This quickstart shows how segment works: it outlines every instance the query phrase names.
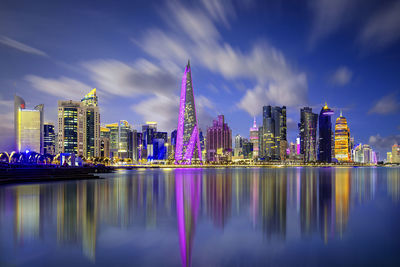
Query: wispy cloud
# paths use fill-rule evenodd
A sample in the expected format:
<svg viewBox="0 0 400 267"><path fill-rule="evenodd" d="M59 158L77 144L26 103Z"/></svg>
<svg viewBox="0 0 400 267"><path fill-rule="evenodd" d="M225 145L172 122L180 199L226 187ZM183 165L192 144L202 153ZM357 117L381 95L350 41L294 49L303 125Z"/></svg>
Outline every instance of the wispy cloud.
<svg viewBox="0 0 400 267"><path fill-rule="evenodd" d="M35 48L27 45L5 36L0 36L0 43L2 43L2 44L13 48L26 53L37 55L45 57L49 57L48 56L45 52Z"/></svg>
<svg viewBox="0 0 400 267"><path fill-rule="evenodd" d="M347 1L349 0L310 0L309 3L311 10L313 14L313 23L311 28L310 41L311 46L313 46L319 41L325 38L336 31L347 22L351 18L355 16L352 14L359 1L360 0Z"/></svg>
<svg viewBox="0 0 400 267"><path fill-rule="evenodd" d="M60 77L56 79L50 78L45 78L33 75L27 75L25 78L26 81L30 82L33 87L38 90L42 92L46 93L50 95L56 96L62 99L70 99L74 100L78 96L84 96L92 87L79 81L65 77Z"/></svg>
<svg viewBox="0 0 400 267"><path fill-rule="evenodd" d="M181 70L174 64L169 62L165 62L160 66L144 59L139 59L132 64L128 64L117 60L100 60L90 61L82 63L83 67L88 71L89 76L97 86L103 91L113 95L128 97L135 97L139 95L157 94L170 94L174 91L176 91L179 85L179 77L181 74Z"/></svg>
<svg viewBox="0 0 400 267"><path fill-rule="evenodd" d="M399 111L400 109L400 102L397 98L398 93L393 93L383 97L375 103L373 107L370 109L368 113L373 114L379 114L384 115L389 114L393 114Z"/></svg>
<svg viewBox="0 0 400 267"><path fill-rule="evenodd" d="M330 78L330 82L335 85L342 86L346 85L347 84L351 81L353 73L352 72L349 68L345 66L341 66L334 72Z"/></svg>
<svg viewBox="0 0 400 267"><path fill-rule="evenodd" d="M373 16L370 18L362 30L359 36L359 40L362 44L368 48L373 49L377 49L382 48L388 46L392 44L400 39L400 1L395 1L388 5L379 11Z"/></svg>

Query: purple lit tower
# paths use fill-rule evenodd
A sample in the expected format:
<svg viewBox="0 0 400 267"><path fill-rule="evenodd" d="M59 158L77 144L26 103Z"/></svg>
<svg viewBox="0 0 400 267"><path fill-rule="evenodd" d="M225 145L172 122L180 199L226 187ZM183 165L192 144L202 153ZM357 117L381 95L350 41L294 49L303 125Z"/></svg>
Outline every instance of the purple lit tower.
<svg viewBox="0 0 400 267"><path fill-rule="evenodd" d="M191 74L190 61L188 61L182 80L179 115L176 146L175 157L176 164L191 164L192 159L202 160L200 148L199 130L196 113L194 96L192 82Z"/></svg>

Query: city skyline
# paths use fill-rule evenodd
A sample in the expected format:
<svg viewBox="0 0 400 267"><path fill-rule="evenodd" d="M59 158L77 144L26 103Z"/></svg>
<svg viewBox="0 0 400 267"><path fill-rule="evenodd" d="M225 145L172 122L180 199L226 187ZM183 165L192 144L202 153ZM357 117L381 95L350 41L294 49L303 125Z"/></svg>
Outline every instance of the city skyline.
<svg viewBox="0 0 400 267"><path fill-rule="evenodd" d="M107 13L103 4L95 8L84 4L49 4L43 11L39 2L34 9L28 1L17 10L14 6L5 4L2 11L4 23L0 28L0 54L2 58L0 81L2 122L0 150L11 150L7 146L13 138L13 96L15 92L24 98L30 108L41 102L45 105L44 121L57 123L57 100L77 100L93 88L98 88L102 125L126 119L137 129L146 121L157 121L161 130L169 132L176 129L179 104L179 86L182 67L189 57L192 62L200 128L204 131L218 114L223 114L234 135L249 136L248 128L255 116L258 122L262 121L262 106L287 106L288 142L295 140L298 131L297 124L300 120L299 107L311 106L316 113L326 101L335 113L331 120L335 122L341 108L356 143L369 144L383 156L396 141L400 142L399 98L398 47L399 28L390 24L389 33L371 32L372 25L381 25L382 16L391 16L391 10L400 10L399 4L391 0L377 8L377 2L372 1L362 7L359 15L351 22L338 23L346 8L358 8L360 4L350 6L334 4L338 11L330 23L322 23L323 7L316 6L310 7L302 3L287 5L280 3L263 4L255 1L247 6L240 6L239 2L213 3L208 1L186 4L178 2L157 4L151 1L147 4L132 5L127 3ZM66 11L58 18L62 22L69 22L69 16L78 20L64 27L65 31L51 38L56 26L52 24L59 9ZM311 19L299 23L305 14L312 14ZM288 16L296 7L300 13L293 17ZM91 30L95 25L107 25L103 29ZM295 25L298 33L284 28ZM81 36L73 45L70 40L77 35ZM265 19L262 12L276 14ZM114 37L112 41L103 39L105 35ZM360 36L361 41L355 40L352 35ZM46 17L45 21L39 20L40 15ZM75 28L80 21L82 28ZM23 16L29 11L32 16ZM46 24L42 31L37 29ZM140 27L134 23L140 20ZM290 45L296 41L296 48ZM244 38L234 38L238 34Z"/></svg>

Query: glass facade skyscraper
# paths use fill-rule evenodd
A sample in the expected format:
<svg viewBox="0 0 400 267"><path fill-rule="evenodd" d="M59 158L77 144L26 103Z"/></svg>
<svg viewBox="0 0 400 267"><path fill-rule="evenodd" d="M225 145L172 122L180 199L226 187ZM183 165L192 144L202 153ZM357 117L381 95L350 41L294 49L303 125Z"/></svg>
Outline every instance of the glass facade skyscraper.
<svg viewBox="0 0 400 267"><path fill-rule="evenodd" d="M336 159L340 162L350 162L351 160L350 151L351 153L350 144L350 133L346 118L342 116L342 111L339 116L336 120L335 131L335 155Z"/></svg>
<svg viewBox="0 0 400 267"><path fill-rule="evenodd" d="M300 110L300 122L299 126L300 138L300 153L304 155L304 162L315 162L317 159L317 132L318 114L312 113L312 108L308 107L305 107Z"/></svg>
<svg viewBox="0 0 400 267"><path fill-rule="evenodd" d="M83 97L81 101L84 114L83 120L84 126L83 130L84 140L84 149L83 153L85 157L89 158L90 157L100 157L100 114L98 104L98 98L96 94L96 87Z"/></svg>
<svg viewBox="0 0 400 267"><path fill-rule="evenodd" d="M202 157L200 145L199 132L199 128L197 120L194 95L193 90L190 62L188 62L182 80L179 114L178 123L177 136L177 140L175 156L175 160L177 164L181 163L186 164L191 164L192 159L197 159L201 161Z"/></svg>
<svg viewBox="0 0 400 267"><path fill-rule="evenodd" d="M263 126L259 128L259 158L263 160L283 160L285 156L287 143L287 129L286 106L279 107L263 106Z"/></svg>
<svg viewBox="0 0 400 267"><path fill-rule="evenodd" d="M326 103L325 104L325 105L321 110L319 118L319 133L318 156L318 161L323 162L330 163L332 160L332 129L331 116L335 113L330 109Z"/></svg>

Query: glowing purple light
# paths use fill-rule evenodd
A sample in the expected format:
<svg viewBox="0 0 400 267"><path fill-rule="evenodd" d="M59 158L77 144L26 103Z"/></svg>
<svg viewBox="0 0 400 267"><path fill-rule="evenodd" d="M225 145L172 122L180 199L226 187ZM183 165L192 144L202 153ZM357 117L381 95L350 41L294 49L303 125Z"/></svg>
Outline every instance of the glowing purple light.
<svg viewBox="0 0 400 267"><path fill-rule="evenodd" d="M194 150L197 144L198 158L202 160L200 143L199 134L198 124L197 120L194 96L193 97L193 106L195 114L196 120L192 133L191 132L189 143L184 143L185 114L186 106L186 95L187 87L186 89L187 84L188 74L190 75L190 70L191 72L189 62L185 69L185 71L182 80L181 90L180 105L178 122L177 137L176 149L175 154L175 159L176 163L181 163L182 160L186 161L185 164L190 164L193 157ZM183 155L184 148L186 153Z"/></svg>

